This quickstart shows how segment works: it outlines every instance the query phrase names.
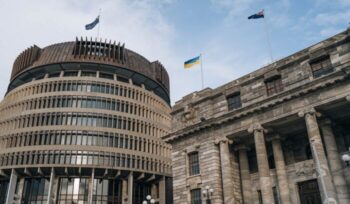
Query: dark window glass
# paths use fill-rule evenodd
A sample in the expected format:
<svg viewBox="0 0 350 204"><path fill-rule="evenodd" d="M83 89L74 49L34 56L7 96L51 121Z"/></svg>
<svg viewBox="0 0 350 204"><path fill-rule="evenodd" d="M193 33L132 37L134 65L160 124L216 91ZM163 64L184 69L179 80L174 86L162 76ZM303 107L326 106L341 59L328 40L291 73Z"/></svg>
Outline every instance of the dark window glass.
<svg viewBox="0 0 350 204"><path fill-rule="evenodd" d="M240 93L236 93L236 94L231 95L227 97L228 109L229 110L233 110L241 107L241 100Z"/></svg>
<svg viewBox="0 0 350 204"><path fill-rule="evenodd" d="M87 203L88 199L88 195L89 179L87 178L60 178L59 182L58 203Z"/></svg>
<svg viewBox="0 0 350 204"><path fill-rule="evenodd" d="M94 182L94 188L93 193L94 191L93 198L93 202L99 203L103 203L107 201L108 203L113 204L121 204L122 198L121 199L122 189L120 180L95 179Z"/></svg>
<svg viewBox="0 0 350 204"><path fill-rule="evenodd" d="M189 170L190 176L192 175L196 175L200 173L199 161L199 157L198 152L193 152L195 153L191 153L188 155L189 159Z"/></svg>
<svg viewBox="0 0 350 204"><path fill-rule="evenodd" d="M283 91L283 87L282 80L280 76L276 77L270 79L265 82L266 84L267 95L269 96L280 92Z"/></svg>
<svg viewBox="0 0 350 204"><path fill-rule="evenodd" d="M114 78L113 74L103 73L100 72L99 74L99 78L102 78L109 79L113 80Z"/></svg>
<svg viewBox="0 0 350 204"><path fill-rule="evenodd" d="M49 181L48 179L42 178L27 178L29 179L25 179L23 194L23 199L24 203L42 203L43 201L47 201L48 197Z"/></svg>
<svg viewBox="0 0 350 204"><path fill-rule="evenodd" d="M117 76L117 80L121 82L129 83L129 80L128 79L123 77Z"/></svg>
<svg viewBox="0 0 350 204"><path fill-rule="evenodd" d="M261 190L256 191L258 192L258 194L259 204L263 204L262 198L262 194Z"/></svg>
<svg viewBox="0 0 350 204"><path fill-rule="evenodd" d="M81 74L82 77L96 77L96 72L94 72L82 71Z"/></svg>
<svg viewBox="0 0 350 204"><path fill-rule="evenodd" d="M76 71L67 71L69 72L65 71L64 74L65 77L71 77L78 76L78 72Z"/></svg>
<svg viewBox="0 0 350 204"><path fill-rule="evenodd" d="M133 204L140 204L145 200L146 196L151 194L151 184L141 183L135 182L134 185L134 197Z"/></svg>
<svg viewBox="0 0 350 204"><path fill-rule="evenodd" d="M317 78L332 72L333 70L333 69L329 56L326 56L319 59L315 60L312 62L310 64L313 74L314 77Z"/></svg>
<svg viewBox="0 0 350 204"><path fill-rule="evenodd" d="M60 76L60 72L58 72L54 73L49 74L48 78L49 77L50 78L59 77Z"/></svg>
<svg viewBox="0 0 350 204"><path fill-rule="evenodd" d="M5 196L7 193L9 181L5 180L7 181L3 180L5 181L0 181L0 195L4 195L2 196L0 196L0 204L5 204L6 200L6 196ZM1 166L1 161L0 164Z"/></svg>
<svg viewBox="0 0 350 204"><path fill-rule="evenodd" d="M191 191L191 204L200 204L202 203L201 198L201 189L194 189L192 190Z"/></svg>

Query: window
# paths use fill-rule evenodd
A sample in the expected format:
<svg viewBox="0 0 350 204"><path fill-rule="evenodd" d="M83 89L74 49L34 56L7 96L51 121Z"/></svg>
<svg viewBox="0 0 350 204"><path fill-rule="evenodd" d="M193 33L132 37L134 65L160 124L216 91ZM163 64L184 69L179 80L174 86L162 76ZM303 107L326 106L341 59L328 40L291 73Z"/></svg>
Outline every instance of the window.
<svg viewBox="0 0 350 204"><path fill-rule="evenodd" d="M314 77L317 78L327 74L333 71L333 68L331 63L330 58L329 56L325 56L310 62L310 64L312 71Z"/></svg>
<svg viewBox="0 0 350 204"><path fill-rule="evenodd" d="M82 71L81 74L82 77L96 77L96 72Z"/></svg>
<svg viewBox="0 0 350 204"><path fill-rule="evenodd" d="M257 190L258 194L259 204L263 204L262 198L262 194L261 190Z"/></svg>
<svg viewBox="0 0 350 204"><path fill-rule="evenodd" d="M99 179L98 179L94 179L93 194L93 202L96 203L103 203L116 204L120 204L122 201L121 195L122 193L122 188L120 180Z"/></svg>
<svg viewBox="0 0 350 204"><path fill-rule="evenodd" d="M128 79L123 77L117 76L117 80L121 82L128 83L129 83L129 80Z"/></svg>
<svg viewBox="0 0 350 204"><path fill-rule="evenodd" d="M201 189L194 189L192 190L191 191L191 204L199 204L203 203L201 201Z"/></svg>
<svg viewBox="0 0 350 204"><path fill-rule="evenodd" d="M88 195L89 179L87 178L60 178L59 182L58 203L87 203L88 199Z"/></svg>
<svg viewBox="0 0 350 204"><path fill-rule="evenodd" d="M0 183L0 191L1 195L6 195L8 187L9 181L7 180L8 181L1 180ZM0 196L0 204L5 204L6 198L6 196ZM1 166L1 161L0 164Z"/></svg>
<svg viewBox="0 0 350 204"><path fill-rule="evenodd" d="M65 77L73 77L78 75L78 72L76 71L67 71L69 72L65 71L64 74Z"/></svg>
<svg viewBox="0 0 350 204"><path fill-rule="evenodd" d="M49 74L48 78L49 77L50 78L59 77L60 76L60 72L58 72L54 73Z"/></svg>
<svg viewBox="0 0 350 204"><path fill-rule="evenodd" d="M99 73L99 78L102 78L109 79L113 80L114 78L113 74L103 73Z"/></svg>
<svg viewBox="0 0 350 204"><path fill-rule="evenodd" d="M280 92L283 91L283 87L282 80L280 76L276 76L278 77L274 77L270 79L265 82L266 84L267 95L270 96L272 95Z"/></svg>
<svg viewBox="0 0 350 204"><path fill-rule="evenodd" d="M187 156L189 156L189 172L190 176L199 174L200 173L199 160L198 152L193 152L195 153L191 153Z"/></svg>
<svg viewBox="0 0 350 204"><path fill-rule="evenodd" d="M233 110L241 107L241 100L240 93L236 93L227 97L228 109L229 110Z"/></svg>
<svg viewBox="0 0 350 204"><path fill-rule="evenodd" d="M28 178L30 179L25 179L23 193L24 203L34 203L32 204L39 203L44 203L44 201L47 201L48 197L49 182L48 179L42 178L37 178L39 179L33 178Z"/></svg>

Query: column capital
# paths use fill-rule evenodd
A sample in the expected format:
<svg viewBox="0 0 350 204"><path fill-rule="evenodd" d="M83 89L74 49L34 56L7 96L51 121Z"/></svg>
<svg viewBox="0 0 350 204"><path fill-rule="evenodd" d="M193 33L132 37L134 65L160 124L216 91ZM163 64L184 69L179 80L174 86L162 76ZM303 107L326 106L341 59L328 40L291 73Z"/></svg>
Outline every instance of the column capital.
<svg viewBox="0 0 350 204"><path fill-rule="evenodd" d="M315 115L316 117L320 117L321 115L321 113L317 112L314 107L309 107L311 108L307 108L303 110L302 109L299 113L298 111L298 116L300 117L304 117L308 115Z"/></svg>
<svg viewBox="0 0 350 204"><path fill-rule="evenodd" d="M223 138L219 138L215 139L214 143L217 145L221 143L224 143L233 144L233 141L225 137Z"/></svg>
<svg viewBox="0 0 350 204"><path fill-rule="evenodd" d="M348 95L344 98L346 98L346 100L350 102L350 95Z"/></svg>
<svg viewBox="0 0 350 204"><path fill-rule="evenodd" d="M259 123L254 123L249 127L248 131L249 133L253 133L257 131L257 132L261 132L266 133L269 131L267 129L263 128L261 124Z"/></svg>

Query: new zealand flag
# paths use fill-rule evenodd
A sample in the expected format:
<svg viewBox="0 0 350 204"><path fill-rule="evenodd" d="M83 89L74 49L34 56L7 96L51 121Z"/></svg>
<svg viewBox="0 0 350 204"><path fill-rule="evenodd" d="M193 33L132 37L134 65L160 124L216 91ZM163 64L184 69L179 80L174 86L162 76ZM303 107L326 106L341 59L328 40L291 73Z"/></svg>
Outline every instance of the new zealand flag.
<svg viewBox="0 0 350 204"><path fill-rule="evenodd" d="M94 28L99 22L99 15L92 23L85 25L85 29L88 30L90 30Z"/></svg>
<svg viewBox="0 0 350 204"><path fill-rule="evenodd" d="M261 11L248 17L248 19L253 19L264 18L264 10Z"/></svg>

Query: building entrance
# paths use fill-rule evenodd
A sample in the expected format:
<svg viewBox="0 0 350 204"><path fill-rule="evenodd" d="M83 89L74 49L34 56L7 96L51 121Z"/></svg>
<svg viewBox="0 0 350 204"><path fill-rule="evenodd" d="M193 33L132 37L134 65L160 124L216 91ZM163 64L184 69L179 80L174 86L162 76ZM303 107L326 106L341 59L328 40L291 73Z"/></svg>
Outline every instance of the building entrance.
<svg viewBox="0 0 350 204"><path fill-rule="evenodd" d="M300 199L300 203L303 204L317 204L322 203L318 186L317 180L310 180L308 181L302 182L298 184L299 193Z"/></svg>

